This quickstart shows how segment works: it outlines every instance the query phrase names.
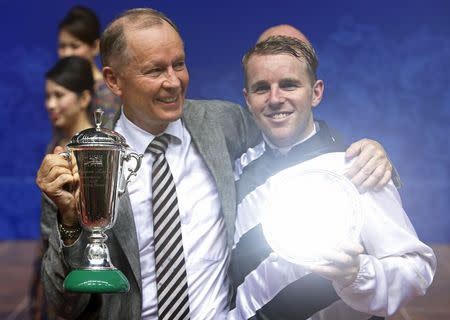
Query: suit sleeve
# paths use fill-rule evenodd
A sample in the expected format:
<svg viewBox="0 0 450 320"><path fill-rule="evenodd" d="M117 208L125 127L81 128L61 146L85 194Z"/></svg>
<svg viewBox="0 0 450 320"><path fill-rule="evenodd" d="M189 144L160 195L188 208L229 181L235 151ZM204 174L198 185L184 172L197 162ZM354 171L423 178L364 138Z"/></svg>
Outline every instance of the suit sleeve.
<svg viewBox="0 0 450 320"><path fill-rule="evenodd" d="M401 307L417 296L424 295L432 281L436 268L436 258L431 248L419 240L410 221L402 207L400 198L394 185L391 181L382 192L362 194L365 220L361 235L362 241L367 253L360 258L360 270L355 281L350 285L344 288L340 287L335 283L333 284L338 294L345 303L354 309L363 312L383 316L388 316L393 314Z"/></svg>
<svg viewBox="0 0 450 320"><path fill-rule="evenodd" d="M63 282L66 276L72 269L78 265L85 247L86 239L83 232L77 241L71 246L64 246L57 227L56 206L52 203L50 199L44 196L43 200L41 218L41 231L43 236L49 240L49 245L44 255L42 263L41 276L47 300L55 310L58 315L68 319L75 319L80 317L83 313L89 302L91 295L87 294L76 294L63 292Z"/></svg>
<svg viewBox="0 0 450 320"><path fill-rule="evenodd" d="M236 104L229 103L227 106L228 111L228 115L231 115L228 121L223 123L224 125L223 129L225 133L229 152L232 163L244 153L246 152L248 148L253 147L261 141L261 133L254 121L252 116L248 110Z"/></svg>
<svg viewBox="0 0 450 320"><path fill-rule="evenodd" d="M248 110L247 108L240 107L241 117L242 115L244 125L245 127L245 133L246 139L244 147L244 149L241 153L241 154L245 152L248 148L253 147L258 144L261 140L262 139L260 130L257 126L252 116Z"/></svg>

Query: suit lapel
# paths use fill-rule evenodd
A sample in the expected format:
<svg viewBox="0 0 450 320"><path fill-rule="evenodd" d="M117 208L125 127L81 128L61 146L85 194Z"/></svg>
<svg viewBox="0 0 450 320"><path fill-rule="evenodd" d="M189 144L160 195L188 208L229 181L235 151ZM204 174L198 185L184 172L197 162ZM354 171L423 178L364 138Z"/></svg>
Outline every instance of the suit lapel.
<svg viewBox="0 0 450 320"><path fill-rule="evenodd" d="M204 107L193 104L187 101L182 118L191 136L193 142L197 150L204 161L215 181L220 200L227 232L227 238L230 249L233 242L234 229L235 223L235 195L234 178L228 153L226 152L227 148L223 131L212 127L214 123L210 121L205 121L207 115L207 111Z"/></svg>
<svg viewBox="0 0 450 320"><path fill-rule="evenodd" d="M118 202L118 214L116 222L113 228L113 232L127 259L131 268L139 288L141 289L141 276L139 252L138 243L133 213L128 192L126 191L120 198Z"/></svg>

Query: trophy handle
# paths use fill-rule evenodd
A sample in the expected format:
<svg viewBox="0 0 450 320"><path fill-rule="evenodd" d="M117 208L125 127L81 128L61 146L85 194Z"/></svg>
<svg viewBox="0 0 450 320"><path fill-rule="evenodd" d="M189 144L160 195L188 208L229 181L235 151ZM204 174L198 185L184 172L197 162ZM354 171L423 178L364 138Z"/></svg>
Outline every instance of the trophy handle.
<svg viewBox="0 0 450 320"><path fill-rule="evenodd" d="M123 159L124 161L128 161L132 159L133 157L136 161L136 164L134 169L128 168L129 174L126 178L122 189L121 187L118 191L119 196L123 195L125 193L126 187L129 182L131 177L136 175L141 165L141 163L143 156L142 154L139 154L131 152L127 154L126 154Z"/></svg>

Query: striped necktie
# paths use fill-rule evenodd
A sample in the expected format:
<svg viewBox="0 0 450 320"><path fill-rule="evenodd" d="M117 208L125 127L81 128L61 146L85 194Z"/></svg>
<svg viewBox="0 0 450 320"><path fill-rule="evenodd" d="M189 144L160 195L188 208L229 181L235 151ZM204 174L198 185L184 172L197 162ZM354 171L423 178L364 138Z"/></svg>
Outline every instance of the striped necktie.
<svg viewBox="0 0 450 320"><path fill-rule="evenodd" d="M158 320L174 319L172 320L185 319L189 319L189 305L188 288L182 238L181 227L178 204L175 184L165 154L170 138L168 134L164 134L155 138L146 149L153 154L155 158L152 169L153 218L154 228L155 268L157 282Z"/></svg>

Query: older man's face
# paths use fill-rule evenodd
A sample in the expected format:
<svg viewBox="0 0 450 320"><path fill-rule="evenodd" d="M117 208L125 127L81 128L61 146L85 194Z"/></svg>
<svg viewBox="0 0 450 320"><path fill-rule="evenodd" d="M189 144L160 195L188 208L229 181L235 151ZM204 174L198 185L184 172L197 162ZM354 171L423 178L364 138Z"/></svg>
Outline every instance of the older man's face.
<svg viewBox="0 0 450 320"><path fill-rule="evenodd" d="M184 45L178 33L168 24L164 22L162 25L157 25L144 29L134 29L130 26L125 32L127 44L127 57L116 74L118 87L118 94L122 99L126 116L139 127L154 134L162 132L170 122L181 118L186 91L189 81L189 75L185 63Z"/></svg>
<svg viewBox="0 0 450 320"><path fill-rule="evenodd" d="M244 92L247 103L258 125L270 141L278 147L284 147L292 145L309 135L313 129L313 119L311 108L319 104L322 96L323 88L323 82L319 80L312 84L304 62L288 54L279 54L275 55L252 55L248 61L247 68L247 87Z"/></svg>

